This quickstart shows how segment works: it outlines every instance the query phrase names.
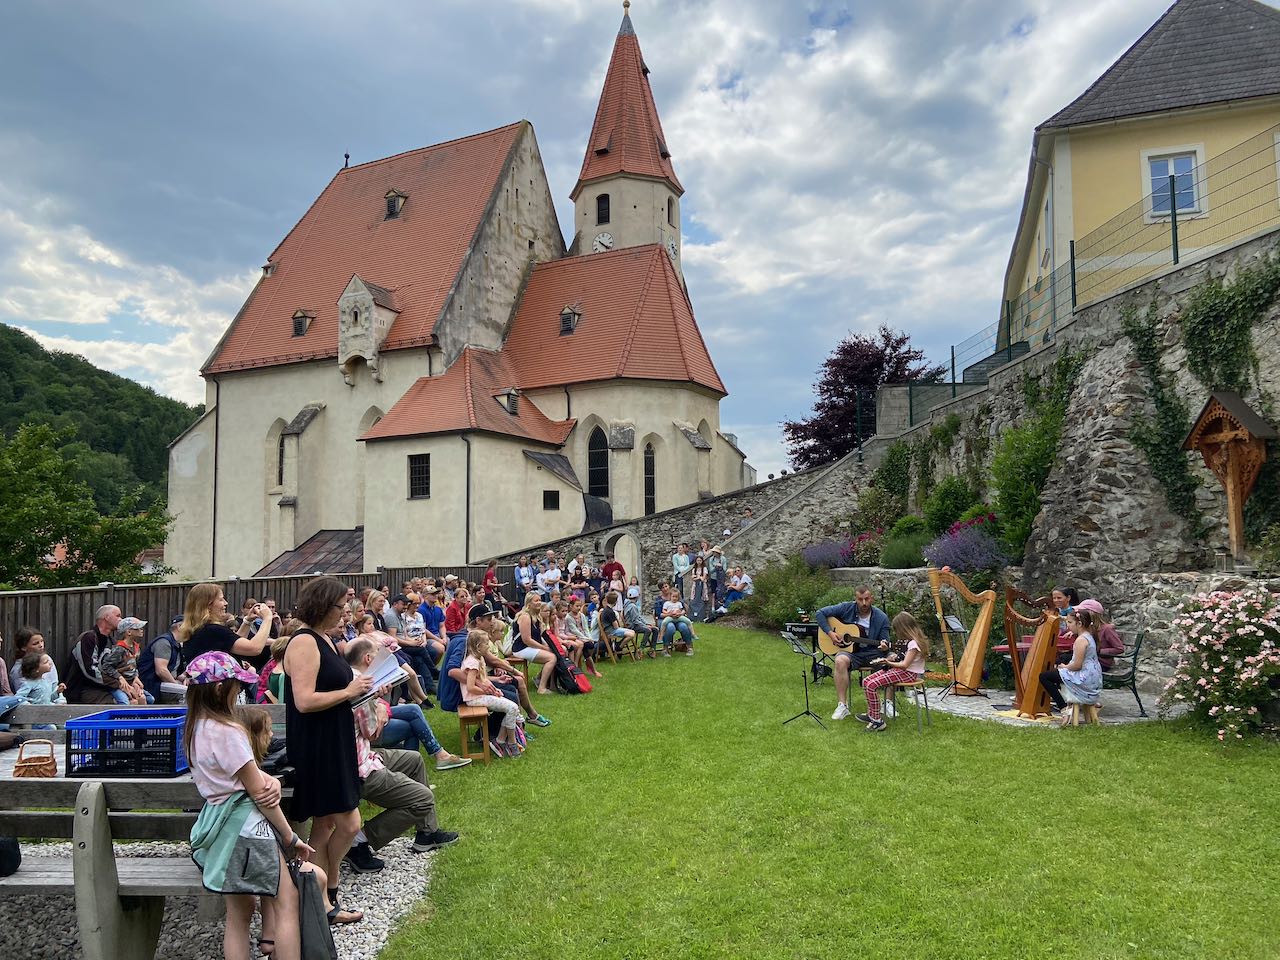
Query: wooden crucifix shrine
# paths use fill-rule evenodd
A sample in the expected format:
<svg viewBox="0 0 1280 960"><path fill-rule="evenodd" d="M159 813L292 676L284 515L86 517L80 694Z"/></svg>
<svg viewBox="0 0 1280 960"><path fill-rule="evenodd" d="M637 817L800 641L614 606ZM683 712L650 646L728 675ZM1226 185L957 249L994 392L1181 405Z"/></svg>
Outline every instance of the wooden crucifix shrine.
<svg viewBox="0 0 1280 960"><path fill-rule="evenodd" d="M1278 437L1277 431L1249 407L1237 393L1222 391L1211 394L1183 445L1183 449L1200 452L1206 465L1224 486L1227 496L1230 548L1237 561L1245 560L1244 504L1253 489L1266 456L1266 441Z"/></svg>

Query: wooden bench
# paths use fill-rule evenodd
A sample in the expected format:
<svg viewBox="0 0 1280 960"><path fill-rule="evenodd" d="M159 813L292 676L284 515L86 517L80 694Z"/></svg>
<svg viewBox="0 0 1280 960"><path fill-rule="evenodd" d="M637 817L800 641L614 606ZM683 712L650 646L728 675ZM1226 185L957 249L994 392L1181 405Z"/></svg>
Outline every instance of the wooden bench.
<svg viewBox="0 0 1280 960"><path fill-rule="evenodd" d="M155 955L166 896L193 896L213 899L212 910L220 909L221 897L204 889L200 871L189 857L115 857L112 840L154 840L187 841L197 814L172 811L199 808L204 803L190 779L125 780L108 782L55 779L0 779L0 836L72 839L71 859L33 857L33 847L24 848L25 860L17 872L0 880L0 895L73 895L80 942L85 960L151 960Z"/></svg>
<svg viewBox="0 0 1280 960"><path fill-rule="evenodd" d="M461 753L464 758L475 759L482 759L487 766L490 762L491 754L488 724L489 712L487 708L479 706L469 706L465 704L458 704L458 714L460 726ZM468 727L476 726L481 738L482 750L476 754L472 752L469 744Z"/></svg>

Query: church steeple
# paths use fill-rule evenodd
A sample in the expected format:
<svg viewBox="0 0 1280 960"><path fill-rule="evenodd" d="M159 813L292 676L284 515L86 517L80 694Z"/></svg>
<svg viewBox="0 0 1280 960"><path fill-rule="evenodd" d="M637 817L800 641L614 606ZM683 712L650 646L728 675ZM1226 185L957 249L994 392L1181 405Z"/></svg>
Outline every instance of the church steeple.
<svg viewBox="0 0 1280 960"><path fill-rule="evenodd" d="M651 243L663 243L679 269L680 220L679 203L684 190L676 175L649 82L649 73L630 16L627 0L577 183L570 197L575 201L576 236L574 253L583 253Z"/></svg>

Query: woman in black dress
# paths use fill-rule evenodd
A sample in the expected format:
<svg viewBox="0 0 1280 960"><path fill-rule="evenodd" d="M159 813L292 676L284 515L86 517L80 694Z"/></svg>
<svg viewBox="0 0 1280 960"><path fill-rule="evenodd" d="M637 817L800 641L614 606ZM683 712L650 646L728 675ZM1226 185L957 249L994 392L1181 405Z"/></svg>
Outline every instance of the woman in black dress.
<svg viewBox="0 0 1280 960"><path fill-rule="evenodd" d="M348 923L363 919L361 912L339 909L336 886L340 867L362 822L358 808L361 784L358 774L354 722L350 699L369 692L370 677L355 674L327 635L341 620L347 587L333 577L320 577L306 583L298 598L295 613L303 626L294 633L284 657L287 750L289 761L296 771L290 816L294 821L313 819L310 841L316 852L313 860L336 885L328 890L330 901L335 905L330 917L333 922Z"/></svg>

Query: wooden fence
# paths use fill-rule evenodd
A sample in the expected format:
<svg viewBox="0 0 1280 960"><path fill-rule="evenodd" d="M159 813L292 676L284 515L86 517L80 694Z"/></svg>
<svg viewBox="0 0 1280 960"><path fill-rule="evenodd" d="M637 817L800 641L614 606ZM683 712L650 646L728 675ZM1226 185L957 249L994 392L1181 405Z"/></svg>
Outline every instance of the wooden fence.
<svg viewBox="0 0 1280 960"><path fill-rule="evenodd" d="M95 611L104 604L118 605L123 614L147 621L147 640L167 630L170 620L183 612L186 595L195 582L154 583L6 592L0 593L0 634L4 639L0 652L6 664L12 664L14 636L18 628L27 624L40 630L45 638L46 649L64 677L67 654L76 637L93 627ZM289 611L302 588L314 575L219 580L231 612L237 615L245 599L274 599L280 612ZM371 573L350 573L333 575L357 590L386 584L394 597L404 581L417 577L442 577L453 574L466 581L481 581L485 570L483 566L434 567L384 568ZM498 565L498 582L513 583L514 565Z"/></svg>

